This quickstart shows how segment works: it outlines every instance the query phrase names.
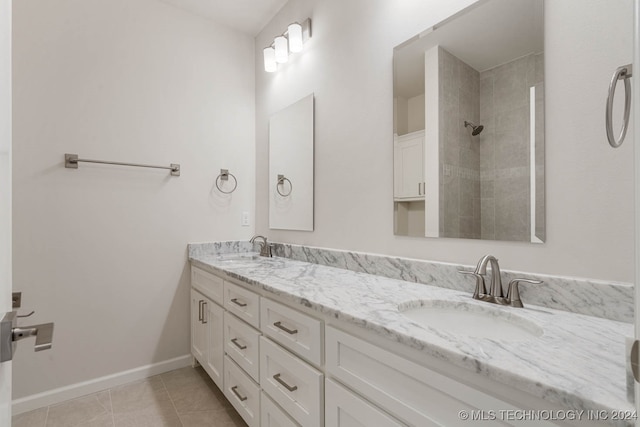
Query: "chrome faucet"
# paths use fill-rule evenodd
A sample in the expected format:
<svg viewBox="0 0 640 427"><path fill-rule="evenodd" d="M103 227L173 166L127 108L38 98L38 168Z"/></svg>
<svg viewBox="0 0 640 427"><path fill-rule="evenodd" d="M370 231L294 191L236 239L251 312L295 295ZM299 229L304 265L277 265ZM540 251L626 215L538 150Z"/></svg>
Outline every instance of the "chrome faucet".
<svg viewBox="0 0 640 427"><path fill-rule="evenodd" d="M477 265L475 272L482 276L487 274L487 265L491 265L491 283L489 295L495 298L502 298L504 297L503 293L500 270L498 260L494 256L490 255L486 255L481 258Z"/></svg>
<svg viewBox="0 0 640 427"><path fill-rule="evenodd" d="M523 282L534 284L539 284L543 283L542 281L522 278L517 278L510 281L508 287L506 297L504 296L499 265L497 259L491 255L485 255L478 263L474 272L461 270L458 273L474 276L476 281L476 285L473 297L475 299L496 304L522 308L523 306L519 293L519 283ZM489 293L487 293L485 282L485 276L487 273L487 265L491 265L491 283Z"/></svg>
<svg viewBox="0 0 640 427"><path fill-rule="evenodd" d="M267 238L261 235L255 235L250 239L250 243L254 243L258 239L262 239L262 242L259 242L260 246L260 256L267 257L272 257L271 245L267 243Z"/></svg>

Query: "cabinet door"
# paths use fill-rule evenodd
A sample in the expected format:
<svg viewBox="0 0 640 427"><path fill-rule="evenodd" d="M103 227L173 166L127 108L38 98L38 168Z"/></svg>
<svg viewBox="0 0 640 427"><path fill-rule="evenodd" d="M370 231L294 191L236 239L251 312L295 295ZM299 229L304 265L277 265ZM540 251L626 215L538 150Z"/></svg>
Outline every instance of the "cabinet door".
<svg viewBox="0 0 640 427"><path fill-rule="evenodd" d="M200 364L204 366L206 359L206 334L205 325L202 320L204 312L203 305L207 298L193 289L191 291L191 354L197 359Z"/></svg>
<svg viewBox="0 0 640 427"><path fill-rule="evenodd" d="M207 298L204 303L204 317L203 322L206 329L206 354L204 368L219 388L223 391L223 371L224 349L224 334L223 317L224 311L222 307Z"/></svg>
<svg viewBox="0 0 640 427"><path fill-rule="evenodd" d="M380 410L373 405L331 380L327 379L325 385L325 427L367 427L371 426L382 427L406 427L406 425Z"/></svg>
<svg viewBox="0 0 640 427"><path fill-rule="evenodd" d="M394 144L394 197L402 199L420 199L424 198L424 131L419 133L398 137Z"/></svg>

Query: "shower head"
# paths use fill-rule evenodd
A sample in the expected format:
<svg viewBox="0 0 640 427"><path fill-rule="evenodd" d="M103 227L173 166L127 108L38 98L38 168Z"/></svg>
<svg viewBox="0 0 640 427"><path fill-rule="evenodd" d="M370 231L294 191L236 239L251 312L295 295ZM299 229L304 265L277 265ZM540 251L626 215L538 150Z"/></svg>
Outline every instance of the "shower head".
<svg viewBox="0 0 640 427"><path fill-rule="evenodd" d="M472 136L476 136L480 134L483 131L484 127L485 126L479 125L477 125L477 126L470 122L466 121L464 123L465 127L471 127L472 129Z"/></svg>

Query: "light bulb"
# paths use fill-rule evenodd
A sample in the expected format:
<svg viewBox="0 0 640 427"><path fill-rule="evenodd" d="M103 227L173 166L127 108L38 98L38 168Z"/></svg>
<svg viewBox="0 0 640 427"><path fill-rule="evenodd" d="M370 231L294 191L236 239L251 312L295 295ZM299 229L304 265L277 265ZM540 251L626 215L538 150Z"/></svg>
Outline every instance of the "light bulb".
<svg viewBox="0 0 640 427"><path fill-rule="evenodd" d="M275 58L277 63L286 63L288 60L288 45L286 37L282 36L277 36L274 41L275 47Z"/></svg>
<svg viewBox="0 0 640 427"><path fill-rule="evenodd" d="M302 26L297 23L293 23L288 26L288 30L289 48L291 52L298 52L302 51L303 47Z"/></svg>
<svg viewBox="0 0 640 427"><path fill-rule="evenodd" d="M275 50L273 47L268 47L264 49L264 67L266 72L275 72L277 69L276 57Z"/></svg>

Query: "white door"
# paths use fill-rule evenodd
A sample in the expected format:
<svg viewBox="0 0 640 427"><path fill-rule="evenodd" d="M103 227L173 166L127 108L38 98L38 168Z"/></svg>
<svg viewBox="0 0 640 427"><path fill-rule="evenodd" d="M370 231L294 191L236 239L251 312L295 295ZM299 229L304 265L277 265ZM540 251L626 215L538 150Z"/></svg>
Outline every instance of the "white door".
<svg viewBox="0 0 640 427"><path fill-rule="evenodd" d="M11 15L11 0L0 0L0 318L12 310L11 297L12 282L11 267ZM0 363L0 425L8 427L11 423L11 384L12 380L11 371L12 366L10 362Z"/></svg>

